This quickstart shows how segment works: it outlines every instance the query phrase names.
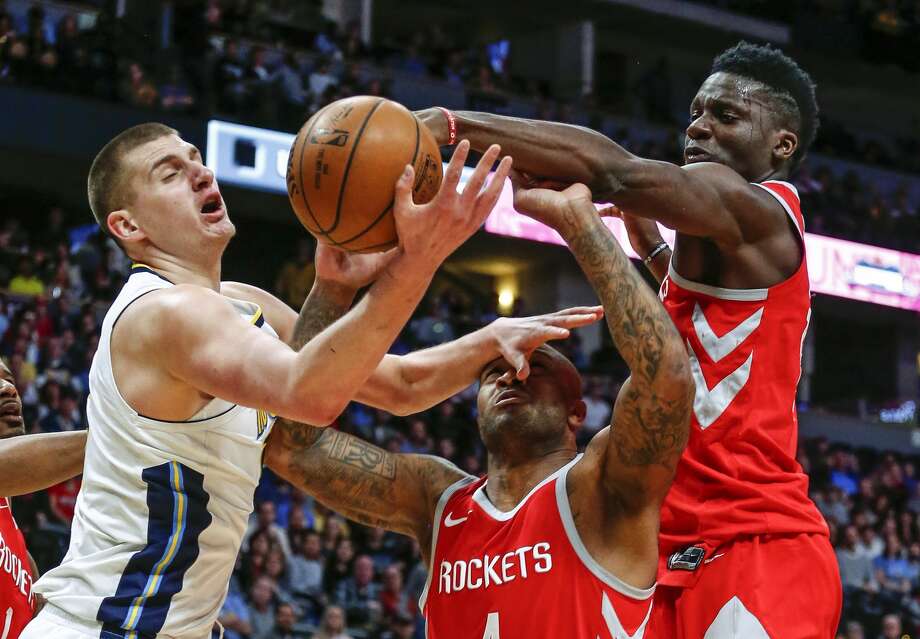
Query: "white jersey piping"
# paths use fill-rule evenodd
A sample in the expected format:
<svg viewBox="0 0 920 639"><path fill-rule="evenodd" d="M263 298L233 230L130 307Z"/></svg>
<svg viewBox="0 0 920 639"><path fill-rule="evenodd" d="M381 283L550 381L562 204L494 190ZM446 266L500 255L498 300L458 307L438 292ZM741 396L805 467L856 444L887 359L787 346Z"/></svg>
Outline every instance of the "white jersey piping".
<svg viewBox="0 0 920 639"><path fill-rule="evenodd" d="M566 486L568 472L574 463L574 461L562 469L556 484L556 499L560 517L569 542L582 563L592 574L606 585L623 595L638 600L647 600L654 594L656 587L654 583L649 589L642 589L626 583L608 571L591 556L581 539L574 522L568 497Z"/></svg>

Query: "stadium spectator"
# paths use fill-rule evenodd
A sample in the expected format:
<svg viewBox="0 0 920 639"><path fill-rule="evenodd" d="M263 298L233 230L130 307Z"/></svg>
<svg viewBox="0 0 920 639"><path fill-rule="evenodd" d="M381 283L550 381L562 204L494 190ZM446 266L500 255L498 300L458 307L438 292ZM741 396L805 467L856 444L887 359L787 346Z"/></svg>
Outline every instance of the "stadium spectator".
<svg viewBox="0 0 920 639"><path fill-rule="evenodd" d="M352 636L346 633L345 622L345 614L341 607L334 605L330 605L326 609L323 615L321 625L317 632L313 635L313 639L353 639Z"/></svg>
<svg viewBox="0 0 920 639"><path fill-rule="evenodd" d="M380 585L374 582L374 566L373 561L368 555L361 555L356 558L353 565L353 574L339 582L336 588L334 600L345 612L349 625L370 628L376 623L380 616L381 610L379 599L381 590Z"/></svg>
<svg viewBox="0 0 920 639"><path fill-rule="evenodd" d="M275 623L275 608L273 604L273 591L275 585L270 578L264 576L259 578L254 582L250 591L249 612L251 627L251 639L271 639Z"/></svg>

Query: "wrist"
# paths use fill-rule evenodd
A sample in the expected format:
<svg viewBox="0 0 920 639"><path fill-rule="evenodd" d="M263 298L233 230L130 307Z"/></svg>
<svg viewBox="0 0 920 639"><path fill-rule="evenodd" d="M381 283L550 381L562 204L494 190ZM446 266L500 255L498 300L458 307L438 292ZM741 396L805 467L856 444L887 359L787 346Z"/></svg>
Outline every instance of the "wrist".
<svg viewBox="0 0 920 639"><path fill-rule="evenodd" d="M349 308L357 293L357 289L351 286L335 280L322 278L317 278L314 283L308 298L316 299L318 297L334 305Z"/></svg>
<svg viewBox="0 0 920 639"><path fill-rule="evenodd" d="M567 243L573 237L593 225L598 224L605 227L602 220L597 214L595 207L591 202L577 200L568 203L558 225L555 229Z"/></svg>
<svg viewBox="0 0 920 639"><path fill-rule="evenodd" d="M442 115L445 118L446 122L447 135L444 144L451 147L457 143L458 137L457 118L451 111L443 107L435 107Z"/></svg>
<svg viewBox="0 0 920 639"><path fill-rule="evenodd" d="M670 255L670 246L663 240L661 240L654 244L650 249L644 250L642 255L640 257L645 265L649 265L661 255Z"/></svg>

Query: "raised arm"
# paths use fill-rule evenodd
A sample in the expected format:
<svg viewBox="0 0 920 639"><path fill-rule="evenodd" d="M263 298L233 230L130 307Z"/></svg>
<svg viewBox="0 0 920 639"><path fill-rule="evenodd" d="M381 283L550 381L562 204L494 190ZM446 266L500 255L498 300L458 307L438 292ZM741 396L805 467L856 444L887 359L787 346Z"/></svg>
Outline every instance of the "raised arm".
<svg viewBox="0 0 920 639"><path fill-rule="evenodd" d="M387 354L355 396L355 400L398 415L407 415L427 409L459 392L475 381L484 365L498 357L503 357L513 364L522 380L529 373L528 356L534 349L548 340L566 338L571 329L596 321L602 317L601 307L575 307L539 316L523 318L499 318L487 326L450 342L401 356ZM374 278L380 261L377 256L347 254L321 245L317 252L317 278L301 313L299 324L308 337L315 336L348 311L358 290ZM233 282L222 283L222 294L260 304L271 325L283 340L291 343L298 315L275 296L252 286ZM298 348L306 339L295 342Z"/></svg>
<svg viewBox="0 0 920 639"><path fill-rule="evenodd" d="M447 461L431 456L394 454L340 431L320 428L279 418L267 445L265 463L277 474L313 496L326 506L353 520L414 536L420 541L423 551L427 552L433 512L440 492L466 475ZM307 343L336 321L349 307L353 293L350 287L317 280L291 330L290 344L296 349Z"/></svg>
<svg viewBox="0 0 920 639"><path fill-rule="evenodd" d="M84 455L87 434L85 430L72 432L26 435L0 440L0 496L12 497L46 489L81 474L83 469Z"/></svg>
<svg viewBox="0 0 920 639"><path fill-rule="evenodd" d="M749 184L733 170L718 164L703 162L683 167L670 163L638 157L601 133L579 126L474 112L460 111L454 113L458 137L469 139L474 149L482 149L493 143L501 144L504 153L514 156L516 170L533 175L570 183L580 182L589 186L596 200L615 203L629 213L658 221L682 233L708 238L725 248L755 242L770 235L788 233L784 210L770 195ZM447 144L447 120L441 109L427 109L417 113L442 144Z"/></svg>
<svg viewBox="0 0 920 639"><path fill-rule="evenodd" d="M628 549L633 558L642 556L652 560L656 554L658 511L673 478L677 463L688 438L693 386L687 353L679 334L654 293L641 278L613 236L596 215L588 189L578 183L561 192L538 189L516 192L516 200L524 211L552 226L562 235L604 306L608 327L615 346L630 368L631 375L622 387L615 406L611 426L599 433L589 445L584 458L572 471L571 481L580 488L572 498L583 511L592 508L599 514L601 527L610 535L606 547L612 545ZM644 569L654 576L654 561L646 561Z"/></svg>
<svg viewBox="0 0 920 639"><path fill-rule="evenodd" d="M353 397L376 368L423 295L438 265L477 229L493 207L510 166L510 158L503 159L496 173L497 181L482 189L491 167L498 157L499 147L492 147L483 157L462 194L456 190L466 153L464 144L449 166L438 194L430 203L418 206L411 201L412 171L409 166L397 184L394 210L401 249L356 306L297 352L247 325L220 295L180 286L148 296L166 300L152 307L145 350L173 377L199 391L240 404L259 407L292 419L315 424L329 424ZM202 316L209 317L207 324L200 321Z"/></svg>

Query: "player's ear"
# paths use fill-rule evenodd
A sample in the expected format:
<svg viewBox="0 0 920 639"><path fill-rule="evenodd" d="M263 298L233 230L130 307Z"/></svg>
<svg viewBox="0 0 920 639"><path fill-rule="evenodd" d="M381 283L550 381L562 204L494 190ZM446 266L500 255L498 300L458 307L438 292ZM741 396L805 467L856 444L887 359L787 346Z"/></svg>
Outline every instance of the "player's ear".
<svg viewBox="0 0 920 639"><path fill-rule="evenodd" d="M581 398L575 401L570 409L568 417L568 427L573 432L577 432L583 425L586 415L586 404Z"/></svg>
<svg viewBox="0 0 920 639"><path fill-rule="evenodd" d="M146 238L146 234L141 230L131 213L128 209L121 209L110 212L106 220L107 227L110 235L123 245L134 243Z"/></svg>
<svg viewBox="0 0 920 639"><path fill-rule="evenodd" d="M782 163L790 159L798 148L798 138L795 133L786 129L780 129L777 133L773 149L773 156Z"/></svg>

